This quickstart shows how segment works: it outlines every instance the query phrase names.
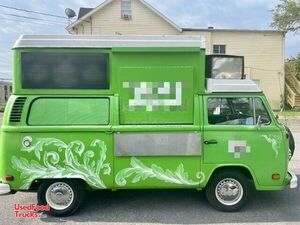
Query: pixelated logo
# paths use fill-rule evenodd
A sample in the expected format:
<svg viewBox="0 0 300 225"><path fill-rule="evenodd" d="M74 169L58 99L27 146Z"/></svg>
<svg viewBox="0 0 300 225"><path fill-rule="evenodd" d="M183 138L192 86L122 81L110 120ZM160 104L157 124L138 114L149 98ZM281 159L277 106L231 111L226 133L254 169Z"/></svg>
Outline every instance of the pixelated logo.
<svg viewBox="0 0 300 225"><path fill-rule="evenodd" d="M175 107L182 106L182 82L123 82L123 88L132 89L134 93L132 98L129 99L129 107L130 111L135 111L136 107L141 107L139 106L145 107L145 110L149 112L156 111L158 110L158 107L163 107L165 111L170 111L171 107Z"/></svg>
<svg viewBox="0 0 300 225"><path fill-rule="evenodd" d="M250 153L251 151L251 150L250 146L247 146L247 142L243 140L244 141L229 141L228 144L228 151L229 153L233 153L234 154L234 158L241 158L241 154Z"/></svg>
<svg viewBox="0 0 300 225"><path fill-rule="evenodd" d="M50 206L48 205L27 204L23 204L15 203L14 206L15 217L20 218L36 218L41 217L41 212L50 211Z"/></svg>

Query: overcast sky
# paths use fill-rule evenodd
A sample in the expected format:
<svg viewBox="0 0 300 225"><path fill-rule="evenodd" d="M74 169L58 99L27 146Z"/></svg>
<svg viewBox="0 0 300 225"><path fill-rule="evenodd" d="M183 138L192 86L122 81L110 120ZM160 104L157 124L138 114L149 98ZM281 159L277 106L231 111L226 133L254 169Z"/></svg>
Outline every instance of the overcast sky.
<svg viewBox="0 0 300 225"><path fill-rule="evenodd" d="M181 27L188 28L206 28L210 26L217 28L252 29L270 29L270 24L272 16L270 11L279 2L277 0L190 0L146 0L148 2ZM11 54L10 49L20 34L67 34L65 28L68 22L64 19L54 18L3 8L0 7L0 77L10 77L11 73ZM78 12L79 7L95 7L100 4L103 0L43 0L1 0L0 4L9 6L64 16L64 8L71 8ZM300 52L300 35L288 34L286 40L286 58ZM39 20L28 19L16 16L22 16L38 18Z"/></svg>

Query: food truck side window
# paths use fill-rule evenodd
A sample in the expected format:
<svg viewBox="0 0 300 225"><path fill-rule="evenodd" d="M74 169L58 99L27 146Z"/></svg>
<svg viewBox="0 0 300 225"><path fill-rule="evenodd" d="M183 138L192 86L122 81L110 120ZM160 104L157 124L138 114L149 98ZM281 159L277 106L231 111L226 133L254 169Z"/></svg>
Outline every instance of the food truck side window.
<svg viewBox="0 0 300 225"><path fill-rule="evenodd" d="M23 52L21 55L21 71L22 87L28 89L109 89L108 68L108 54L94 53L74 53L40 52Z"/></svg>
<svg viewBox="0 0 300 225"><path fill-rule="evenodd" d="M271 121L267 111L262 102L261 99L257 98L239 97L241 98L216 98L208 98L208 120L209 124L216 125L256 125L258 116L261 116L261 124L270 124ZM255 113L253 112L255 108Z"/></svg>
<svg viewBox="0 0 300 225"><path fill-rule="evenodd" d="M110 103L109 98L37 98L32 102L29 113L27 121L28 125L35 126L54 126L61 125L59 126L80 125L109 125L109 108Z"/></svg>

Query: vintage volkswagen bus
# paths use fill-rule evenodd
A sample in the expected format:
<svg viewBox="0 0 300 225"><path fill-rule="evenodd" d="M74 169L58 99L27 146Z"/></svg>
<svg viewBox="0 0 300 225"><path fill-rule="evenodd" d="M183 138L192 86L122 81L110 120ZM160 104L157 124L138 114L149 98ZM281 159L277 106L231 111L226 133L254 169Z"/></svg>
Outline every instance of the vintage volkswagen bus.
<svg viewBox="0 0 300 225"><path fill-rule="evenodd" d="M284 127L276 120L264 95L257 85L250 80L235 80L205 79L205 54L200 37L135 37L21 36L13 48L13 94L10 98L5 110L1 131L0 154L0 194L9 194L18 191L37 191L38 204L51 206L50 214L57 216L70 215L76 211L83 201L85 191L104 189L191 189L204 190L209 203L218 210L227 211L235 211L241 208L248 200L251 183L258 190L281 190L288 185L292 188L297 187L297 177L288 171L288 136Z"/></svg>

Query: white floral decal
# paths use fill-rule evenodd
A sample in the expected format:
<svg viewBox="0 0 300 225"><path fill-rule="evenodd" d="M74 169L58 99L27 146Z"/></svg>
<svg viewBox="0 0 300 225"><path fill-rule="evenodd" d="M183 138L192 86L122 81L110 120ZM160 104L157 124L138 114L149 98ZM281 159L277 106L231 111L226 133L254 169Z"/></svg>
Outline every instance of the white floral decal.
<svg viewBox="0 0 300 225"><path fill-rule="evenodd" d="M272 144L272 148L275 153L276 158L277 158L279 153L280 147L281 138L276 135L262 135L262 136L268 143Z"/></svg>
<svg viewBox="0 0 300 225"><path fill-rule="evenodd" d="M37 160L29 160L25 158L19 158L15 156L12 156L12 166L21 173L20 179L23 179L23 184L20 189L28 189L33 181L36 179L49 178L80 178L84 180L92 187L100 189L107 188L100 176L100 172L106 175L110 175L111 171L110 163L105 163L107 147L103 141L96 139L91 142L90 147L99 147L100 151L100 156L98 160L94 159L95 154L94 151L90 150L85 151L85 146L83 142L78 140L73 141L68 144L56 138L37 138L35 143L27 147L23 145L21 150L29 153L33 152ZM55 151L48 151L44 150L44 146L53 146L58 149ZM59 154L62 151L65 159L61 159ZM28 140L33 138L24 137Z"/></svg>
<svg viewBox="0 0 300 225"><path fill-rule="evenodd" d="M197 175L198 180L196 181L191 180L188 178L188 174L184 171L184 167L182 163L178 166L175 172L168 170L164 170L160 167L154 164L149 167L145 166L141 161L134 157L131 157L131 166L133 167L123 169L118 172L115 178L116 184L119 186L125 186L127 182L126 179L135 174L131 182L136 183L142 180L146 180L148 178L155 178L159 180L165 181L167 183L171 183L189 185L198 185L204 181L205 177L203 172L198 172Z"/></svg>

